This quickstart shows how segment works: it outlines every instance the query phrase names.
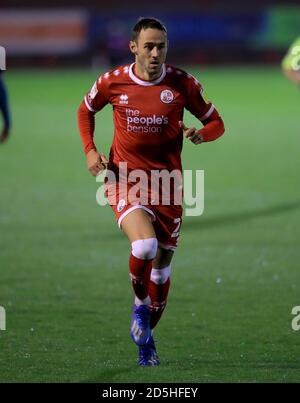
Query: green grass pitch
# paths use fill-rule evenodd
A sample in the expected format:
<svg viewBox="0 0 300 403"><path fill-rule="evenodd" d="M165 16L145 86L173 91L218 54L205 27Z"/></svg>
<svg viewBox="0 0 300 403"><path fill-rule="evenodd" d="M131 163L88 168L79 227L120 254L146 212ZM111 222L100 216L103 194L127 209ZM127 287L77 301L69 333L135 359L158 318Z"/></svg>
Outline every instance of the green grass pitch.
<svg viewBox="0 0 300 403"><path fill-rule="evenodd" d="M183 160L185 169L205 169L205 211L202 217L185 217L180 244L173 261L172 282L168 306L156 331L157 347L162 362L159 368L139 368L136 363L136 347L129 338L129 321L132 296L127 267L129 243L118 229L111 208L97 206L95 199L97 184L87 171L77 128L76 111L84 93L90 88L98 73L90 71L37 72L33 71L8 71L6 75L13 115L13 133L8 142L0 147L0 305L6 308L7 329L0 332L0 382L298 382L300 378L299 350L300 346L300 331L294 331L291 326L293 306L300 305L299 281L300 255L300 194L299 189L300 153L300 92L282 76L279 68L206 68L187 69L199 78L224 119L227 133L217 142L195 146L189 142L184 143ZM107 155L112 137L111 108L107 107L97 117L96 143ZM197 122L187 112L184 121L189 125Z"/></svg>

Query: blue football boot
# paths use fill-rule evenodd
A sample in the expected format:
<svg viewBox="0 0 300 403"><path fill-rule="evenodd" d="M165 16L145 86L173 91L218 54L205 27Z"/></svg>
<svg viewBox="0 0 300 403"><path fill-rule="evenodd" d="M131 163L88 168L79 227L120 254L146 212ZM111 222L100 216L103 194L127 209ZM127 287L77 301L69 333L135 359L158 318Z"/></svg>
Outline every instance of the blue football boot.
<svg viewBox="0 0 300 403"><path fill-rule="evenodd" d="M139 365L144 366L155 366L160 364L160 361L158 356L157 353L154 341L152 334L147 344L143 346L139 346L139 357L138 361Z"/></svg>
<svg viewBox="0 0 300 403"><path fill-rule="evenodd" d="M130 328L130 334L134 342L139 346L145 345L149 340L151 336L150 321L150 308L146 305L139 305L141 306L134 305L133 310Z"/></svg>

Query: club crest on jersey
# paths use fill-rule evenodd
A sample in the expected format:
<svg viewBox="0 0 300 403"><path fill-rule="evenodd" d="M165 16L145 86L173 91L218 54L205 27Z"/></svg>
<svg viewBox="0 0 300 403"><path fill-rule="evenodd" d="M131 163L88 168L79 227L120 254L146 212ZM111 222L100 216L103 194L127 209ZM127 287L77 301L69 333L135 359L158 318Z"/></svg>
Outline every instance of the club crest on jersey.
<svg viewBox="0 0 300 403"><path fill-rule="evenodd" d="M163 90L160 95L160 98L163 103L171 103L173 101L174 97L174 96L171 90Z"/></svg>
<svg viewBox="0 0 300 403"><path fill-rule="evenodd" d="M117 207L117 211L120 212L123 210L126 204L125 200L123 199L121 199L118 203Z"/></svg>
<svg viewBox="0 0 300 403"><path fill-rule="evenodd" d="M120 97L119 103L122 104L128 104L128 95L126 94L121 94Z"/></svg>

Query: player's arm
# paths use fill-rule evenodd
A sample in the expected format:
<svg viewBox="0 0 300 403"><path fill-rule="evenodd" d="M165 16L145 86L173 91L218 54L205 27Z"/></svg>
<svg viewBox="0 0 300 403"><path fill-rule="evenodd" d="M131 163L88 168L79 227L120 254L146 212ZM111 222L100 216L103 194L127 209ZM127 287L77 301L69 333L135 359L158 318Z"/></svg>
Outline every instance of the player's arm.
<svg viewBox="0 0 300 403"><path fill-rule="evenodd" d="M282 70L286 77L292 82L298 85L300 85L300 38L298 38L291 46L289 50L283 59L281 64Z"/></svg>
<svg viewBox="0 0 300 403"><path fill-rule="evenodd" d="M183 122L179 120L179 125L183 131L184 136L190 140L195 144L199 144L205 142L209 142L215 140L224 134L225 130L223 121L215 107L203 94L203 89L197 80L194 77L190 76L186 81L186 108L196 117L200 120L203 125L201 129L197 130L195 127L191 128L187 128Z"/></svg>
<svg viewBox="0 0 300 403"><path fill-rule="evenodd" d="M293 69L283 69L283 71L287 78L292 82L300 86L300 72L292 70Z"/></svg>
<svg viewBox="0 0 300 403"><path fill-rule="evenodd" d="M225 133L225 129L223 121L216 110L215 110L210 117L202 121L204 127L198 131L195 127L191 128L186 127L183 121L179 121L179 125L183 131L184 136L195 144L199 144L205 142L214 141Z"/></svg>
<svg viewBox="0 0 300 403"><path fill-rule="evenodd" d="M95 119L95 113L101 109L107 102L106 98L102 93L99 93L98 82L97 80L90 92L86 95L78 110L78 125L83 147L84 152L86 156L87 163L87 167L93 176L97 176L105 167L108 162L108 160L103 153L98 152L94 141Z"/></svg>

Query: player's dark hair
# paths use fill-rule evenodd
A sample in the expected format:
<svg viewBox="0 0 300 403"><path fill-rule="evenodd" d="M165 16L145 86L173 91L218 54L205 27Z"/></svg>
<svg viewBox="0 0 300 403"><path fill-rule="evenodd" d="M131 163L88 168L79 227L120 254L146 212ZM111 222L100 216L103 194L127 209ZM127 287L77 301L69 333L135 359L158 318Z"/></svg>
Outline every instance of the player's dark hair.
<svg viewBox="0 0 300 403"><path fill-rule="evenodd" d="M136 41L141 31L149 28L156 29L163 31L167 34L167 30L164 24L159 20L155 18L148 18L140 17L138 21L133 28L132 33L132 41Z"/></svg>

